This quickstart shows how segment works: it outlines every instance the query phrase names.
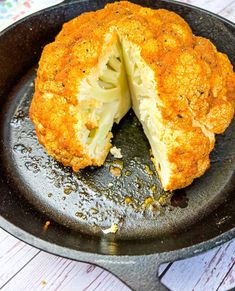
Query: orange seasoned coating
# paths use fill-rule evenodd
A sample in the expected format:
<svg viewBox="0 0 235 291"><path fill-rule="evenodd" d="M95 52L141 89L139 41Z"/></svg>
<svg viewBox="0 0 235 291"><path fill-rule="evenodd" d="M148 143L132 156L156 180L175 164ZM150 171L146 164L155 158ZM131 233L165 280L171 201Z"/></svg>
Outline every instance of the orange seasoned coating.
<svg viewBox="0 0 235 291"><path fill-rule="evenodd" d="M98 64L103 52L107 34L116 33L139 47L141 51L141 56L147 65L154 71L154 75L157 86L156 91L158 98L158 109L163 118L162 122L164 130L161 134L161 141L166 145L170 167L171 176L167 185L163 186L166 191L184 187L190 184L194 178L201 176L210 165L209 155L214 146L214 135L224 132L234 115L235 97L235 75L231 64L227 56L217 51L214 45L207 39L193 35L189 26L179 15L163 9L155 10L139 6L125 1L106 5L104 9L83 14L65 24L53 43L49 44L44 48L39 64L35 86L35 92L30 109L30 116L35 126L39 142L44 145L50 155L67 166L71 166L75 171L90 165L101 165L104 161L111 144L107 144L103 152L102 159L92 158L88 153L87 149L79 140L77 131L80 120L78 113L81 103L78 97L80 83ZM86 127L90 129L95 125L88 119Z"/></svg>

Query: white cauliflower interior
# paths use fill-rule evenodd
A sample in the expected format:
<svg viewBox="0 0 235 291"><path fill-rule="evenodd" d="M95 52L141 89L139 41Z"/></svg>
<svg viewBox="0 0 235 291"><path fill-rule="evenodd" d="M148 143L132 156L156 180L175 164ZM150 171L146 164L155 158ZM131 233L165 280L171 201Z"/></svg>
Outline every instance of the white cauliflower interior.
<svg viewBox="0 0 235 291"><path fill-rule="evenodd" d="M160 114L158 109L157 86L154 76L154 72L145 64L140 54L140 50L137 46L125 39L120 37L116 44L110 49L111 53L106 55L99 64L94 72L88 77L83 80L80 87L79 101L83 103L84 118L93 123L89 126L84 126L84 130L81 135L84 141L89 148L89 152L92 157L102 156L104 149L111 138L110 132L114 122L118 123L121 119L131 107L131 101L135 113L142 124L146 135L150 143L155 160L156 166L161 177L163 183L166 184L170 176L166 150L166 146L161 140L160 135L162 123Z"/></svg>
<svg viewBox="0 0 235 291"><path fill-rule="evenodd" d="M86 78L82 81L80 86L79 101L83 105L82 108L85 126L81 136L80 137L88 147L90 156L100 160L104 155L104 150L109 143L112 136L110 132L114 122L118 123L127 112L130 109L131 103L129 92L120 42L118 41L111 47L106 48L110 53L105 55L105 56L94 71ZM88 119L89 124L85 124Z"/></svg>
<svg viewBox="0 0 235 291"><path fill-rule="evenodd" d="M166 150L166 145L161 141L162 123L162 117L158 109L158 105L160 105L160 101L157 95L157 85L154 76L154 72L146 64L141 57L140 50L137 46L125 39L122 39L123 53L128 79L129 86L133 105L132 106L134 111L142 125L145 133L150 143L154 157L155 165L160 175L163 184L167 184L170 177L170 175Z"/></svg>

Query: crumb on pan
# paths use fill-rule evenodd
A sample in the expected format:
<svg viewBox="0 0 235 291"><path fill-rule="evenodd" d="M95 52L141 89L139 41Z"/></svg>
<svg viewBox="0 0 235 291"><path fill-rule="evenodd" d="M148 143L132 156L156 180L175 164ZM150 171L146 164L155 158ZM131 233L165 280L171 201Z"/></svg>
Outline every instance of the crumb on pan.
<svg viewBox="0 0 235 291"><path fill-rule="evenodd" d="M41 285L45 286L46 285L46 281L44 280L42 280L41 283Z"/></svg>
<svg viewBox="0 0 235 291"><path fill-rule="evenodd" d="M121 148L116 148L118 147L114 146L110 149L110 153L115 157L113 158L118 158L119 159L123 158L121 151Z"/></svg>
<svg viewBox="0 0 235 291"><path fill-rule="evenodd" d="M51 223L50 221L46 221L43 227L44 230L46 231Z"/></svg>
<svg viewBox="0 0 235 291"><path fill-rule="evenodd" d="M102 229L102 232L105 234L115 233L114 234L118 231L118 225L116 224L112 224L110 228L104 229Z"/></svg>

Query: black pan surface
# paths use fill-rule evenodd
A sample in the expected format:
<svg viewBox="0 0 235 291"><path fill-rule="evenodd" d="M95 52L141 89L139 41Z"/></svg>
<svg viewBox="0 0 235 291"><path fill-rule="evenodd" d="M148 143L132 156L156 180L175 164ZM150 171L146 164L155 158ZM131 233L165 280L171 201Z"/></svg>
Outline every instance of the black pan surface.
<svg viewBox="0 0 235 291"><path fill-rule="evenodd" d="M72 1L50 8L26 18L0 34L0 104L1 108L0 123L0 187L1 195L0 200L1 226L23 240L45 250L68 257L96 263L107 268L129 283L133 288L150 290L155 288L157 283L154 279L156 267L161 262L193 254L216 245L233 237L235 224L234 203L235 135L234 130L235 120L223 135L218 136L215 148L211 155L211 167L205 175L183 190L176 191L173 197L162 190L150 158L149 151L150 147L139 122L131 110L119 125L113 128L114 137L113 144L122 149L123 159L119 160L109 155L103 167L85 169L75 174L70 168L66 168L48 156L42 146L38 143L33 126L28 117L28 111L33 92L36 67L43 46L52 40L64 22L86 11L102 8L108 1ZM227 53L232 63L235 64L233 49L235 45L234 24L200 9L170 1L134 1L153 8L165 8L177 12L189 23L195 34L210 38L220 51ZM117 224L119 231L115 234L104 235L103 231L113 224ZM122 175L118 178L110 173L110 168L118 168ZM50 226L45 227L46 221L50 221ZM128 276L125 267L129 270Z"/></svg>

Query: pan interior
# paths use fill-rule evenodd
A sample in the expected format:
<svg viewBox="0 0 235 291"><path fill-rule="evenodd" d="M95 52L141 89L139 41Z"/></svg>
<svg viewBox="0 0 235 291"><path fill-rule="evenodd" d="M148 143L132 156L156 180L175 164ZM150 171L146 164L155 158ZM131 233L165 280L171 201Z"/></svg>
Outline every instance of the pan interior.
<svg viewBox="0 0 235 291"><path fill-rule="evenodd" d="M142 254L180 249L212 238L234 227L234 196L235 141L234 120L224 135L217 136L216 146L211 155L211 167L204 176L196 180L192 185L181 191L177 191L169 206L159 208L159 199L163 194L163 203L169 194L162 191L151 161L149 151L150 147L140 124L131 110L120 124L113 129L114 136L113 144L121 149L123 156L122 162L109 155L104 166L100 168L88 168L76 174L50 158L38 142L32 125L27 115L34 88L35 69L34 65L38 60L42 48L59 30L63 23L85 11L102 8L107 1L84 1L82 6L75 1L67 5L51 8L24 21L5 34L0 43L0 125L0 214L6 220L38 238L72 249L105 254ZM216 19L213 15L175 3L164 1L134 1L155 8L166 8L181 14L189 23L196 34L210 38L220 50L228 54L234 65L235 59L231 53L235 43L233 26ZM104 235L102 230L109 228L113 224L117 224L119 229L115 235ZM114 175L121 174L120 178ZM18 37L23 37L24 41Z"/></svg>
<svg viewBox="0 0 235 291"><path fill-rule="evenodd" d="M150 147L140 124L131 110L121 123L113 128L113 145L121 149L123 159L116 159L110 153L103 167L86 168L77 173L65 167L48 156L43 147L39 144L32 124L28 116L29 107L34 89L35 70L31 69L20 81L12 92L10 100L7 104L6 115L4 122L4 139L7 149L5 153L5 164L11 171L12 182L22 195L40 210L56 221L67 226L72 229L82 231L89 234L102 235L103 231L114 225L119 228L115 238L124 239L154 237L184 228L197 221L203 214L208 213L214 209L216 204L223 200L221 193L231 179L234 169L235 148L233 127L235 123L234 121L224 135L218 136L216 146L211 156L212 165L209 171L202 177L185 189L177 191L174 197L170 199L171 194L163 191L150 157ZM164 208L161 204L167 204Z"/></svg>

